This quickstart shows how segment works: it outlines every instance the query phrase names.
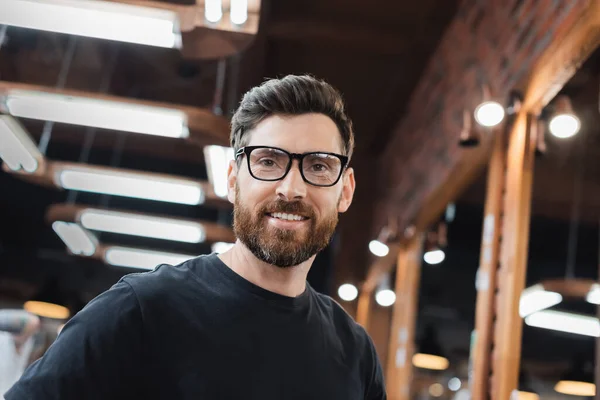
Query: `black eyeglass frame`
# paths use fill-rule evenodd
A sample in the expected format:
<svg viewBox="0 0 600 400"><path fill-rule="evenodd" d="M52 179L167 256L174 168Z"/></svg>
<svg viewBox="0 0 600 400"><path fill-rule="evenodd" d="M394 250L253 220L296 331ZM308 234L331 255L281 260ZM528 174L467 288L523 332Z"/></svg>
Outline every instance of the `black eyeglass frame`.
<svg viewBox="0 0 600 400"><path fill-rule="evenodd" d="M299 164L299 169L302 177L305 182L313 186L320 187L331 187L337 184L346 169L348 165L348 157L337 153L314 151L316 152L298 153L291 153L281 148L270 146L245 146L238 150L235 155L236 161L240 156L245 155L247 160L247 167L250 174L253 178L262 181L277 181L285 179L290 170L294 159L298 160ZM281 178L274 179L265 179L256 177L253 173L250 164L250 155L253 150L261 148L272 149L283 152L288 155L289 161L285 171ZM341 162L340 172L336 180L332 184L321 185L310 182L306 179L302 166L303 160L306 156L319 154L337 157Z"/></svg>

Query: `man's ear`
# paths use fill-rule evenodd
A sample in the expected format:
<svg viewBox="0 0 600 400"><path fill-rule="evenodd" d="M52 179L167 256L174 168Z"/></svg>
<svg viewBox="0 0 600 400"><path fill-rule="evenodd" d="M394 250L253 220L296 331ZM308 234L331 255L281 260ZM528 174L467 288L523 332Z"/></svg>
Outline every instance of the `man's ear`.
<svg viewBox="0 0 600 400"><path fill-rule="evenodd" d="M342 194L341 192L340 200L338 206L338 212L342 213L346 212L352 202L356 184L355 181L354 172L352 168L348 168L342 177L343 181Z"/></svg>
<svg viewBox="0 0 600 400"><path fill-rule="evenodd" d="M235 198L236 190L235 190L237 179L237 174L238 170L237 165L235 160L230 160L227 173L228 200L233 204L235 203Z"/></svg>

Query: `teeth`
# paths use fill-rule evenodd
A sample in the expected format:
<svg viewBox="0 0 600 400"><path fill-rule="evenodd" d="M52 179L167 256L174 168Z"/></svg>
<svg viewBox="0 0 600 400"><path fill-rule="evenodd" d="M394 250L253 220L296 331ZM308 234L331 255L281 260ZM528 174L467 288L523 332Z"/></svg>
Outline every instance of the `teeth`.
<svg viewBox="0 0 600 400"><path fill-rule="evenodd" d="M272 217L284 220L294 220L298 221L303 219L303 217L298 215L283 213L272 213L271 215Z"/></svg>

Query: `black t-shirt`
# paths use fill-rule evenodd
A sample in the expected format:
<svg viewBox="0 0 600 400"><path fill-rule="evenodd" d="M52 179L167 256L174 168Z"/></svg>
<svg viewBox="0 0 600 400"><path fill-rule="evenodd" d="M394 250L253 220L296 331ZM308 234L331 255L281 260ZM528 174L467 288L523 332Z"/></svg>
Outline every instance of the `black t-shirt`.
<svg viewBox="0 0 600 400"><path fill-rule="evenodd" d="M215 254L196 258L174 267L163 265L150 272L131 274L124 277L109 290L96 298L68 322L55 342L43 357L28 368L21 379L5 396L7 400L37 400L134 399L156 400L271 399L333 400L386 399L382 370L372 342L364 330L350 318L335 301L314 291L308 284L304 294L294 298L279 295L256 286L232 271Z"/></svg>

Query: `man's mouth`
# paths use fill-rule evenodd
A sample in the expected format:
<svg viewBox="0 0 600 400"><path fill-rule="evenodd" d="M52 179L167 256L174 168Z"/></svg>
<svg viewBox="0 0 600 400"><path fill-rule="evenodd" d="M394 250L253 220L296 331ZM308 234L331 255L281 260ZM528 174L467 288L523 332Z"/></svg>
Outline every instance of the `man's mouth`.
<svg viewBox="0 0 600 400"><path fill-rule="evenodd" d="M289 221L301 221L310 219L308 217L297 214L275 212L277 213L267 213L268 216L272 218Z"/></svg>

